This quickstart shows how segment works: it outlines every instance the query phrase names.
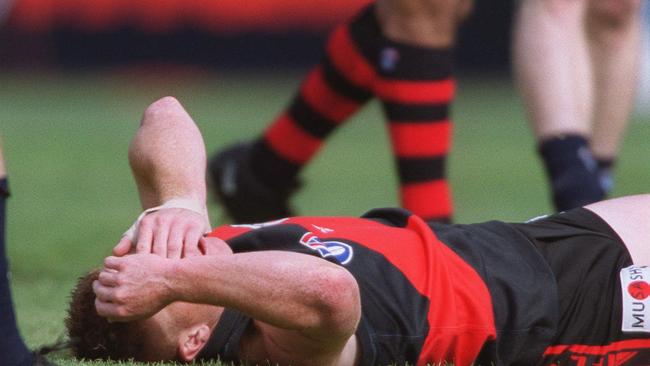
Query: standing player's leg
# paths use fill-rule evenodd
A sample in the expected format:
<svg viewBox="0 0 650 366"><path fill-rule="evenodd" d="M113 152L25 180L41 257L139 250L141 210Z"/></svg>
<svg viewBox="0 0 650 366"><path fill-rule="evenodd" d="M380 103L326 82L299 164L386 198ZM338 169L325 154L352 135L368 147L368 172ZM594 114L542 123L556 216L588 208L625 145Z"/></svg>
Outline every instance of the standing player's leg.
<svg viewBox="0 0 650 366"><path fill-rule="evenodd" d="M591 149L598 163L601 182L607 193L612 187L611 171L616 160L618 149L633 107L640 64L640 35L641 31L640 0L590 0L587 12L587 27L594 77L594 110Z"/></svg>
<svg viewBox="0 0 650 366"><path fill-rule="evenodd" d="M534 135L539 145L539 151L544 162L551 185L554 204L559 211L600 200L606 194L598 182L597 165L589 148L589 138L591 131L591 118L593 114L593 76L588 44L583 24L587 10L587 0L522 0L519 4L514 30L513 47L515 72Z"/></svg>
<svg viewBox="0 0 650 366"><path fill-rule="evenodd" d="M374 78L374 69L371 60L366 59L359 51L360 45L373 43L378 35L375 25L366 18L357 16L349 22L336 28L329 37L322 62L311 70L288 107L271 123L261 137L250 144L240 144L219 152L210 161L209 172L217 195L230 217L237 222L248 222L263 221L287 216L291 214L288 204L289 195L298 187L297 177L302 168L313 158L329 135L372 97L370 88Z"/></svg>
<svg viewBox="0 0 650 366"><path fill-rule="evenodd" d="M6 169L4 164L1 141L0 143L0 365L16 366L17 365L31 365L33 361L31 352L27 348L22 339L17 328L10 289L8 264L5 249L5 228L6 200L9 194L8 190Z"/></svg>
<svg viewBox="0 0 650 366"><path fill-rule="evenodd" d="M459 25L469 12L472 5L472 0L378 0L375 14L382 31L381 43L372 50L363 50L368 53L374 52L379 61L378 78L373 91L381 100L386 115L400 182L401 205L427 220L450 221L453 213L451 193L446 177L446 160L451 145L452 131L450 115L450 107L455 95L455 81L453 75L453 50Z"/></svg>
<svg viewBox="0 0 650 366"><path fill-rule="evenodd" d="M561 211L600 200L605 197L611 187L610 170L615 160L619 143L626 125L634 95L638 65L639 19L638 14L639 0L521 0L514 30L514 65L521 91L550 181L555 207Z"/></svg>
<svg viewBox="0 0 650 366"><path fill-rule="evenodd" d="M296 178L302 167L310 161L329 134L373 95L381 98L390 123L390 131L397 159L402 189L402 205L427 219L449 220L451 213L451 200L445 177L444 167L450 139L449 106L453 98L454 84L451 74L451 54L457 25L471 7L471 0L386 0L362 10L356 18L335 30L329 40L325 60L310 73L290 107L268 128L263 136L251 145L240 145L222 152L211 161L210 173L218 195L229 214L236 221L259 221L290 215L287 203L290 194L296 187Z"/></svg>

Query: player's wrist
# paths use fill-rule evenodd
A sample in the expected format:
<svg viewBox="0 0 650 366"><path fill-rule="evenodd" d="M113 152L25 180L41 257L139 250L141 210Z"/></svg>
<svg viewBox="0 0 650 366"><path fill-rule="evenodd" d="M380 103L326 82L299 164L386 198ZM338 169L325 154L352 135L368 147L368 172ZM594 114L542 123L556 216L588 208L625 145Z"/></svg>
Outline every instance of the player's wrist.
<svg viewBox="0 0 650 366"><path fill-rule="evenodd" d="M167 290L167 297L169 303L177 301L196 303L200 302L202 296L197 296L199 289L200 281L197 280L197 271L202 267L201 260L203 257L197 257L176 259L168 259L168 265L164 273Z"/></svg>
<svg viewBox="0 0 650 366"><path fill-rule="evenodd" d="M176 259L166 259L168 264L163 271L163 275L166 291L166 297L168 304L177 301L186 301L183 293L187 286L192 284L185 284L183 275L184 271L183 266L183 261Z"/></svg>
<svg viewBox="0 0 650 366"><path fill-rule="evenodd" d="M207 209L205 200L198 199L192 196L175 196L164 200L162 204L158 206L149 208L144 211L145 215L146 214L166 209L173 208L183 209L191 211L201 215L207 215Z"/></svg>
<svg viewBox="0 0 650 366"><path fill-rule="evenodd" d="M177 196L168 199L162 204L158 206L148 208L141 213L132 225L122 236L129 238L133 243L138 237L138 231L140 223L145 216L162 210L175 208L178 209L183 209L191 211L199 215L203 218L204 233L209 232L211 228L210 225L208 211L204 200L198 200L191 197L183 197Z"/></svg>
<svg viewBox="0 0 650 366"><path fill-rule="evenodd" d="M191 303L200 303L224 306L218 301L221 297L223 281L216 280L225 277L221 271L221 264L224 263L224 256L194 256L172 260L167 276L170 278L169 286L170 296L174 301L179 301Z"/></svg>

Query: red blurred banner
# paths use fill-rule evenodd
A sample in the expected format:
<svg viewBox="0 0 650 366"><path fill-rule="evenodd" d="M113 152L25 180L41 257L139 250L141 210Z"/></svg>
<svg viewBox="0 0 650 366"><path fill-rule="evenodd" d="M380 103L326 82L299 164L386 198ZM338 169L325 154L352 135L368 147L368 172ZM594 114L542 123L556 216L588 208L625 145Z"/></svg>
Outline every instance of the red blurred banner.
<svg viewBox="0 0 650 366"><path fill-rule="evenodd" d="M68 26L91 32L109 31L118 27L131 26L146 32L157 33L170 32L179 27L190 26L221 33L235 33L253 30L274 31L300 30L321 31L350 16L359 8L371 0L329 0L325 1L293 0L92 0L16 0L10 18L11 25L20 30L31 32L45 32L56 26Z"/></svg>

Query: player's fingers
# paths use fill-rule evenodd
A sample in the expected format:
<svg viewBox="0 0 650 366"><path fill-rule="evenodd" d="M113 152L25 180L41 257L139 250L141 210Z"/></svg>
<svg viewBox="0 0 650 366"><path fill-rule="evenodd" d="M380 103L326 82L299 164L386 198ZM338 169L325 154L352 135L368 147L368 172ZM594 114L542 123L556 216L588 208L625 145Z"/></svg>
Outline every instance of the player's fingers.
<svg viewBox="0 0 650 366"><path fill-rule="evenodd" d="M118 256L122 256L128 254L132 246L132 242L130 238L127 236L123 236L121 239L113 249L112 251L113 255Z"/></svg>
<svg viewBox="0 0 650 366"><path fill-rule="evenodd" d="M116 272L114 272L105 270L100 272L98 276L98 280L101 285L109 287L113 287L118 285L118 276Z"/></svg>
<svg viewBox="0 0 650 366"><path fill-rule="evenodd" d="M95 294L97 299L103 302L113 302L113 291L109 288L105 286L103 286L98 280L94 280L92 285L93 291Z"/></svg>
<svg viewBox="0 0 650 366"><path fill-rule="evenodd" d="M143 219L140 224L138 231L138 234L136 248L136 253L152 253L152 244L153 234L152 227L149 221Z"/></svg>
<svg viewBox="0 0 650 366"><path fill-rule="evenodd" d="M153 239L152 253L163 257L167 257L168 232L169 228L164 225L160 225L156 230L154 234Z"/></svg>
<svg viewBox="0 0 650 366"><path fill-rule="evenodd" d="M118 271L122 269L123 265L122 261L120 257L111 256L104 258L104 265L105 269L112 269Z"/></svg>
<svg viewBox="0 0 650 366"><path fill-rule="evenodd" d="M184 230L182 226L178 225L173 225L169 233L169 236L167 242L167 257L173 259L177 259L181 257L183 249L183 236Z"/></svg>
<svg viewBox="0 0 650 366"><path fill-rule="evenodd" d="M109 322L113 322L120 319L117 318L119 311L119 305L108 302L101 301L100 299L96 298L95 301L95 307L98 314L99 315L108 319Z"/></svg>
<svg viewBox="0 0 650 366"><path fill-rule="evenodd" d="M194 229L190 229L185 235L185 239L183 244L184 254L185 257L197 256L202 254L200 248L200 242L202 239L202 234L198 231Z"/></svg>
<svg viewBox="0 0 650 366"><path fill-rule="evenodd" d="M95 307L97 311L97 312L100 316L105 317L109 315L110 313L110 309L112 304L105 302L96 297L95 302Z"/></svg>

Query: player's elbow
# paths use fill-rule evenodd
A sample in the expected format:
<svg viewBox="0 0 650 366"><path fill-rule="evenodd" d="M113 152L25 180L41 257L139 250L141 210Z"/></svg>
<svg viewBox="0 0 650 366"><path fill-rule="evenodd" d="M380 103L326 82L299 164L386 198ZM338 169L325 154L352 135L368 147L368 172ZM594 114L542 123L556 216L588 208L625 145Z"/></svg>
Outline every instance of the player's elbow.
<svg viewBox="0 0 650 366"><path fill-rule="evenodd" d="M334 334L347 338L355 332L360 319L361 311L359 287L354 277L348 271L341 267L327 268L326 273L318 276L317 286L313 287L318 291L314 296L318 299L319 319L319 328L325 330L330 336Z"/></svg>
<svg viewBox="0 0 650 366"><path fill-rule="evenodd" d="M184 110L180 102L175 97L169 96L161 98L152 103L145 109L141 123L142 126L161 123L167 123L171 120L165 116L173 115L178 111L182 111Z"/></svg>

